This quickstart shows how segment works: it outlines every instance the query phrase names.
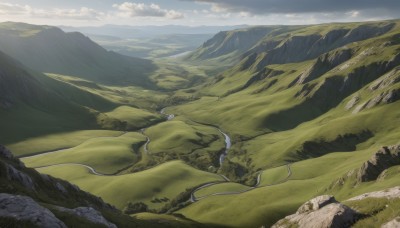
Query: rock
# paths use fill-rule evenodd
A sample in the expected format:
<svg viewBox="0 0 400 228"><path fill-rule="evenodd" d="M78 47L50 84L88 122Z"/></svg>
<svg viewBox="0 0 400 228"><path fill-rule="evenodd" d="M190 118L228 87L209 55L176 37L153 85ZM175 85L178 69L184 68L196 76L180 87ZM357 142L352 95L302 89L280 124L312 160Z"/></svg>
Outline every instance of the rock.
<svg viewBox="0 0 400 228"><path fill-rule="evenodd" d="M345 105L346 110L350 110L351 109L356 105L357 105L360 100L360 97L358 96L354 96L346 105L346 107Z"/></svg>
<svg viewBox="0 0 400 228"><path fill-rule="evenodd" d="M6 158L8 159L12 159L13 157L12 153L5 147L2 145L0 145L0 157Z"/></svg>
<svg viewBox="0 0 400 228"><path fill-rule="evenodd" d="M100 212L90 207L80 207L73 209L69 209L61 207L57 207L57 209L63 212L69 213L79 217L81 217L87 220L96 224L100 224L105 226L109 228L117 228L117 226L115 224L111 223L104 218Z"/></svg>
<svg viewBox="0 0 400 228"><path fill-rule="evenodd" d="M396 228L400 227L400 217L398 217L389 222L382 225L381 228Z"/></svg>
<svg viewBox="0 0 400 228"><path fill-rule="evenodd" d="M305 213L314 211L319 209L329 204L333 203L337 203L337 202L333 196L327 195L321 195L323 196L319 196L309 201L304 204L298 209L297 213Z"/></svg>
<svg viewBox="0 0 400 228"><path fill-rule="evenodd" d="M349 201L362 200L366 198L387 198L389 199L400 198L400 186L384 190L383 191L379 191L367 193L354 197L347 200L345 201Z"/></svg>
<svg viewBox="0 0 400 228"><path fill-rule="evenodd" d="M372 91L388 88L390 86L400 82L400 67L395 67L395 68L384 76L382 77L371 85L369 88Z"/></svg>
<svg viewBox="0 0 400 228"><path fill-rule="evenodd" d="M381 173L385 170L391 167L396 165L400 165L400 145L395 145L397 146L385 147L382 148L372 156L369 160L364 163L357 173L357 182L365 182L369 181L376 180Z"/></svg>
<svg viewBox="0 0 400 228"><path fill-rule="evenodd" d="M35 190L34 182L32 181L31 177L24 173L18 170L12 166L8 164L5 164L6 167L7 179L11 181L16 181L20 183L22 185L31 190Z"/></svg>
<svg viewBox="0 0 400 228"><path fill-rule="evenodd" d="M35 225L42 228L64 228L67 226L57 218L56 218L52 212L36 203L32 198L24 196L18 196L4 193L0 193L0 217L11 218L15 219L19 221L25 221L30 222Z"/></svg>
<svg viewBox="0 0 400 228"><path fill-rule="evenodd" d="M271 227L275 228L296 227L303 228L317 228L340 227L349 227L356 221L359 216L357 212L346 206L337 202L333 196L323 195L325 196L319 196L307 202L301 206L295 214L286 217L280 220Z"/></svg>
<svg viewBox="0 0 400 228"><path fill-rule="evenodd" d="M332 69L339 65L348 60L352 57L352 53L351 49L340 49L342 50L338 50L327 53L320 56L313 65L304 72L303 73L300 77L297 82L297 84L304 84L321 76Z"/></svg>

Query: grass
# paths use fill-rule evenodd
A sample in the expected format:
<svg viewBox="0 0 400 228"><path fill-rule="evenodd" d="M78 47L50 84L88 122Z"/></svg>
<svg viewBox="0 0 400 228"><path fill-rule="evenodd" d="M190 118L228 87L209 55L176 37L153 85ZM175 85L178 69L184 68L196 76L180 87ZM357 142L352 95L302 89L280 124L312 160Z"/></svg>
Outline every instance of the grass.
<svg viewBox="0 0 400 228"><path fill-rule="evenodd" d="M288 169L286 165L284 166L282 166L265 170L263 172L261 176L261 180L259 184L259 186L271 185L274 184L279 183L286 180L288 177Z"/></svg>
<svg viewBox="0 0 400 228"><path fill-rule="evenodd" d="M28 155L46 151L51 151L59 149L74 147L80 144L89 139L99 137L115 137L120 135L124 132L119 131L101 130L84 130L80 131L75 131L63 133L45 135L43 136L31 138L21 141L17 143L6 145L12 151L14 155L19 156L26 156Z"/></svg>
<svg viewBox="0 0 400 228"><path fill-rule="evenodd" d="M112 174L117 172L141 160L139 150L140 146L146 142L146 138L140 133L127 133L122 136L116 137L101 137L90 139L75 147L59 152L24 158L22 160L28 167L39 167L57 164L70 163L79 163L91 166L99 173Z"/></svg>
<svg viewBox="0 0 400 228"><path fill-rule="evenodd" d="M38 171L52 175L69 181L77 185L84 190L88 191L101 197L106 201L114 205L119 209L123 209L129 201L134 202L143 202L149 205L150 208L160 208L166 203L152 203L153 198L167 198L171 200L186 189L192 187L208 182L222 180L221 176L197 170L187 165L180 161L172 161L142 172L117 176L98 176L90 174L86 168L80 166L68 165L50 167L37 169Z"/></svg>
<svg viewBox="0 0 400 228"><path fill-rule="evenodd" d="M360 220L355 223L352 227L359 228L363 227L370 228L375 227L379 227L388 222L398 217L398 212L400 209L400 199L373 198L368 198L363 200L355 201L350 201L345 203L345 204L367 216L367 217Z"/></svg>
<svg viewBox="0 0 400 228"><path fill-rule="evenodd" d="M196 198L200 198L206 196L218 193L240 192L247 190L251 188L249 187L241 184L235 183L220 183L222 184L218 184L207 187L202 189L198 191L196 191L195 196Z"/></svg>
<svg viewBox="0 0 400 228"><path fill-rule="evenodd" d="M218 150L224 147L223 138L218 131L218 130L212 127L199 125L191 125L186 123L181 120L173 120L171 121L164 122L152 127L148 128L145 132L152 140L149 146L149 150L153 154L161 152L171 152L190 153L197 149L203 148L207 148L209 150ZM216 141L220 142L212 148L208 147Z"/></svg>
<svg viewBox="0 0 400 228"><path fill-rule="evenodd" d="M126 106L121 106L109 112L104 113L106 119L107 118L116 119L125 122L126 124L127 129L136 129L134 130L140 129L153 124L159 122L163 121L165 118L163 115L159 114L151 113L145 110L137 108ZM99 117L103 119L103 116Z"/></svg>

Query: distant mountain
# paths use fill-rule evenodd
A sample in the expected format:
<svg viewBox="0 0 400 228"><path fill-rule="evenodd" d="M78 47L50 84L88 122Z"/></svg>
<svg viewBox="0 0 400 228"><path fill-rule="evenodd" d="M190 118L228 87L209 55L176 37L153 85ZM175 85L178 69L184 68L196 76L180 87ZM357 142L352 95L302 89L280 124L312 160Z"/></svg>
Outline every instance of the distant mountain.
<svg viewBox="0 0 400 228"><path fill-rule="evenodd" d="M260 41L263 38L268 34L272 33L277 30L281 30L287 27L275 26L258 26L256 27L246 28L229 31L223 31L218 33L214 37L207 41L195 51L188 55L187 59L194 60L204 60L213 58L228 59L236 59L240 57L240 55L247 51Z"/></svg>
<svg viewBox="0 0 400 228"><path fill-rule="evenodd" d="M140 38L147 37L145 38L160 36L160 35L183 34L215 34L221 31L225 31L230 30L247 27L247 25L227 26L182 26L176 25L154 26L137 26L115 25L103 25L105 26L93 27L74 27L60 26L60 28L67 32L75 32L77 31L85 34L114 36L122 38Z"/></svg>
<svg viewBox="0 0 400 228"><path fill-rule="evenodd" d="M113 52L109 52L80 33L65 33L59 28L47 26L41 26L18 23L7 22L0 24L0 50L18 60L25 65L37 71L41 72L54 73L75 76L106 84L135 85L146 87L152 87L153 85L148 76L156 68L152 61L124 56Z"/></svg>
<svg viewBox="0 0 400 228"><path fill-rule="evenodd" d="M128 56L144 58L159 58L171 56L194 50L205 41L209 39L218 32L240 28L247 27L246 25L232 26L179 26L175 25L159 26L132 26L104 25L106 26L94 27L61 27L64 31L73 32L80 32L88 36L93 40L101 45L108 50L111 50Z"/></svg>

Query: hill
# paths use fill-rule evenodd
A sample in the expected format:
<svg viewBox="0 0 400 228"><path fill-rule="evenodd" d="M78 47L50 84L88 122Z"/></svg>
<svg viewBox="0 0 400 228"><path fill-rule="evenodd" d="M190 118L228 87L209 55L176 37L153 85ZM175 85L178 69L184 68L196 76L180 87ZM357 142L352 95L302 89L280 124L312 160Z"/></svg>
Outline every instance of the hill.
<svg viewBox="0 0 400 228"><path fill-rule="evenodd" d="M134 85L152 88L153 84L148 77L157 67L150 61L121 55L114 52L109 52L82 34L77 32L67 33L56 27L32 25L20 23L6 22L0 24L0 50L32 69L39 72L53 73L73 76L90 80L106 84L121 85Z"/></svg>
<svg viewBox="0 0 400 228"><path fill-rule="evenodd" d="M364 162L381 147L399 143L399 104L400 30L400 21L383 21L378 22L330 24L303 26L283 26L278 33L268 34L249 48L236 53L227 51L214 56L209 51L211 57L202 61L218 61L228 54L238 59L235 65L198 89L195 95L201 99L169 108L169 112L185 116L195 121L217 125L231 136L233 145L218 172L249 186L256 184L257 176L261 171L264 186L238 195L222 194L240 188L230 185L202 189L212 195L180 211L186 216L202 222L212 221L229 226L244 227L270 226L279 219L293 212L304 202L318 195L329 193L342 200L372 190L380 190L400 184L395 178L398 173L389 178L359 183L350 173ZM283 166L290 164L290 173ZM223 41L219 46L224 47Z"/></svg>
<svg viewBox="0 0 400 228"><path fill-rule="evenodd" d="M100 198L83 191L76 186L62 180L40 173L30 168L26 168L24 164L17 159L4 147L0 145L0 167L1 171L0 178L0 196L2 206L0 212L1 216L0 225L6 227L116 227L202 227L197 223L180 218L170 219L162 219L162 225L158 219L148 220L140 220L124 215L118 210L109 204L106 203Z"/></svg>

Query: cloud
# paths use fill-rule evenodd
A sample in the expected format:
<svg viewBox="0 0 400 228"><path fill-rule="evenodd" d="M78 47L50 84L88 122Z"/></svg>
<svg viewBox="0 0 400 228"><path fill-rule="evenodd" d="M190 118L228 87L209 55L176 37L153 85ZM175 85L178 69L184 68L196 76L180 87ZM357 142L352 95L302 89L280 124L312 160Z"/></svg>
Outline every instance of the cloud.
<svg viewBox="0 0 400 228"><path fill-rule="evenodd" d="M396 11L399 12L400 8L400 0L334 0L336 1L330 0L246 0L248 1L240 0L180 0L183 1L191 1L211 4L213 11L219 11L223 12L227 11L234 12L249 12L249 13L262 15L269 14L307 13L339 12L344 12L359 11L373 9L385 9L392 12Z"/></svg>
<svg viewBox="0 0 400 228"><path fill-rule="evenodd" d="M125 3L119 4L114 4L113 7L119 10L120 14L119 15L126 17L163 17L171 19L179 19L184 17L185 16L181 13L177 11L173 10L162 9L159 5L155 4L151 4L149 5L142 3L123 2Z"/></svg>
<svg viewBox="0 0 400 228"><path fill-rule="evenodd" d="M20 16L38 18L49 18L60 19L83 20L100 20L105 14L101 12L86 7L82 7L79 9L59 9L61 8L44 9L34 8L28 5L23 5L8 3L0 3L0 13L2 17L9 17L11 18Z"/></svg>

